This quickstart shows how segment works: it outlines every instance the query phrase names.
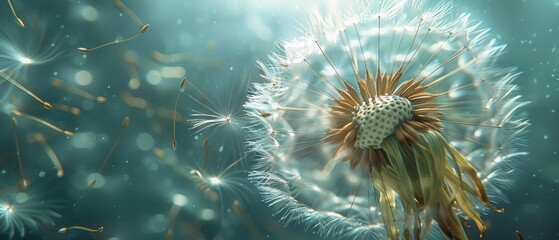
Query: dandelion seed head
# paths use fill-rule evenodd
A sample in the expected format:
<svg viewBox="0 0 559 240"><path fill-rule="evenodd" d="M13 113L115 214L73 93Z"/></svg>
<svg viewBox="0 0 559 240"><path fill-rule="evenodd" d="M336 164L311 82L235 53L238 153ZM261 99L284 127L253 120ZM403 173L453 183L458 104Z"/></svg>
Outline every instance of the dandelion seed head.
<svg viewBox="0 0 559 240"><path fill-rule="evenodd" d="M512 183L510 173L524 153L518 149L518 143L529 124L518 114L527 103L518 97L513 81L518 75L513 68L495 67L495 61L504 48L467 14L451 14L451 4L444 2L432 5L419 0L401 1L360 1L353 5L340 5L334 13L312 12L301 37L295 37L280 44L282 52L271 55L266 61L259 62L265 82L256 84L245 106L252 117L248 144L258 159L250 178L257 186L264 200L285 224L301 224L323 236L365 239L401 239L407 232L417 239L444 234L447 238L465 238L465 233L458 216L471 218L483 236L486 229L482 216L488 209L499 210L492 204L503 198L504 190Z"/></svg>

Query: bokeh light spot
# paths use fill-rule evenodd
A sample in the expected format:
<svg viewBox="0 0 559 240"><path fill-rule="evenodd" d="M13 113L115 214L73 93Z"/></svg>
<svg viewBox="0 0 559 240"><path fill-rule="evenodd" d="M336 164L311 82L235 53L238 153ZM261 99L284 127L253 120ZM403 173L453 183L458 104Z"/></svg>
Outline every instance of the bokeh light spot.
<svg viewBox="0 0 559 240"><path fill-rule="evenodd" d="M139 88L141 84L140 85L140 81L136 78L131 78L128 83L129 88L133 90L135 90Z"/></svg>
<svg viewBox="0 0 559 240"><path fill-rule="evenodd" d="M88 184L93 182L93 180L95 184L92 185L93 188L100 188L104 186L105 184L105 179L103 175L96 173L91 173L87 178L87 182Z"/></svg>
<svg viewBox="0 0 559 240"><path fill-rule="evenodd" d="M188 201L188 199L183 195L179 194L175 194L173 197L173 203L176 205L180 206L184 206Z"/></svg>
<svg viewBox="0 0 559 240"><path fill-rule="evenodd" d="M166 219L164 215L162 214L157 214L150 218L150 219L148 223L149 229L153 232L161 232L164 230L166 222Z"/></svg>
<svg viewBox="0 0 559 240"><path fill-rule="evenodd" d="M93 79L92 75L88 71L82 70L83 71L78 71L75 75L75 81L80 85L85 86L91 84L91 83Z"/></svg>
<svg viewBox="0 0 559 240"><path fill-rule="evenodd" d="M152 149L154 146L155 141L151 134L143 132L143 133L138 134L137 138L136 139L136 143L139 149L144 151L148 151Z"/></svg>
<svg viewBox="0 0 559 240"><path fill-rule="evenodd" d="M15 197L15 202L20 203L26 202L29 198L29 195L28 194L24 192L19 192L21 193L17 193Z"/></svg>
<svg viewBox="0 0 559 240"><path fill-rule="evenodd" d="M204 209L200 211L200 218L203 220L210 221L214 219L215 217L215 211L211 209Z"/></svg>
<svg viewBox="0 0 559 240"><path fill-rule="evenodd" d="M96 145L95 142L95 134L91 132L78 132L74 134L75 135L71 138L71 142L74 147L79 148L92 148Z"/></svg>
<svg viewBox="0 0 559 240"><path fill-rule="evenodd" d="M83 18L88 21L94 21L98 19L98 12L95 8L90 6L87 6L83 8L81 12Z"/></svg>
<svg viewBox="0 0 559 240"><path fill-rule="evenodd" d="M158 71L154 70L152 70L147 73L146 78L149 84L156 85L160 83L161 81L161 75Z"/></svg>

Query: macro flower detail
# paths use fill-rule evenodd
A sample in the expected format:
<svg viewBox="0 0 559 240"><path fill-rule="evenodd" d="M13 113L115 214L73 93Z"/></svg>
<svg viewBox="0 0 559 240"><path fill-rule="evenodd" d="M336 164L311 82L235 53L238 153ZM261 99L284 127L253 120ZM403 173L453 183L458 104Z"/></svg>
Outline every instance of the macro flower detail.
<svg viewBox="0 0 559 240"><path fill-rule="evenodd" d="M352 123L359 127L356 140L354 146L362 149L370 147L379 148L383 140L393 132L394 127L398 125L402 121L411 119L413 106L411 105L410 101L405 98L394 96L384 96L375 96L375 98L368 98L368 101L362 102L353 113L353 118ZM348 120L347 116L342 115L340 120ZM332 117L336 118L338 113L333 111L332 113ZM344 126L350 123L349 121ZM340 132L336 131L333 134Z"/></svg>
<svg viewBox="0 0 559 240"><path fill-rule="evenodd" d="M9 234L9 238L17 237L22 238L26 235L26 232L37 231L42 227L47 226L54 226L55 224L54 219L62 216L51 209L53 206L47 201L39 200L35 197L33 197L25 192L19 192L0 195L0 228L4 234Z"/></svg>
<svg viewBox="0 0 559 240"><path fill-rule="evenodd" d="M384 1L359 1L330 14L314 13L302 36L279 44L282 52L271 56L268 63L259 62L265 82L254 85L253 93L245 105L253 119L248 144L257 157L252 179L257 185L264 200L286 224L299 222L325 236L356 238L425 239L432 234L440 234L449 239L469 239L461 224L472 219L483 237L487 227L481 216L487 209L502 212L492 204L503 197L502 191L511 181L517 159L526 154L518 150L522 135L529 123L518 113L527 103L520 99L512 82L518 75L513 68L501 68L493 66L504 48L465 13L453 19L448 2L429 6L421 1Z"/></svg>

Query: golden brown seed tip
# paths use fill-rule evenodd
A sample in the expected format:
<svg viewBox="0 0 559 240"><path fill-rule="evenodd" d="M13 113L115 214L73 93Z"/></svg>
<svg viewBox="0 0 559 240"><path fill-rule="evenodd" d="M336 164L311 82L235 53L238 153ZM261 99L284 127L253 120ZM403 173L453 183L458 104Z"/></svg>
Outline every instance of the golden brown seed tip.
<svg viewBox="0 0 559 240"><path fill-rule="evenodd" d="M187 79L186 80L186 76L185 76L181 79L180 86L181 90L183 88L185 84Z"/></svg>
<svg viewBox="0 0 559 240"><path fill-rule="evenodd" d="M199 170L194 169L190 171L190 174L196 175L197 176L202 179L203 179L203 175L202 174Z"/></svg>
<svg viewBox="0 0 559 240"><path fill-rule="evenodd" d="M172 240L174 236L174 234L172 229L168 229L166 233L166 239L168 240Z"/></svg>
<svg viewBox="0 0 559 240"><path fill-rule="evenodd" d="M77 47L77 50L83 53L87 53L89 50L87 48L83 47L79 47L78 49Z"/></svg>
<svg viewBox="0 0 559 240"><path fill-rule="evenodd" d="M165 156L165 154L162 150L158 148L154 148L154 154L161 160L163 160Z"/></svg>
<svg viewBox="0 0 559 240"><path fill-rule="evenodd" d="M521 234L519 230L516 230L515 232L516 236L518 239L519 240L524 240L524 238L522 234Z"/></svg>
<svg viewBox="0 0 559 240"><path fill-rule="evenodd" d="M38 142L44 142L46 141L43 134L39 133L37 133L33 135Z"/></svg>
<svg viewBox="0 0 559 240"><path fill-rule="evenodd" d="M29 186L29 181L27 179L23 178L19 181L19 185L22 190L24 190L28 188Z"/></svg>
<svg viewBox="0 0 559 240"><path fill-rule="evenodd" d="M64 176L64 171L63 170L59 170L58 172L57 170L57 177L60 178Z"/></svg>
<svg viewBox="0 0 559 240"><path fill-rule="evenodd" d="M47 109L49 109L49 110L53 108L53 107L50 103L46 102L43 102L43 106Z"/></svg>
<svg viewBox="0 0 559 240"><path fill-rule="evenodd" d="M73 107L70 109L70 113L74 115L79 115L81 114L81 110L79 108Z"/></svg>
<svg viewBox="0 0 559 240"><path fill-rule="evenodd" d="M58 88L62 88L64 86L63 82L59 79L55 78L51 78L51 84L54 86Z"/></svg>
<svg viewBox="0 0 559 240"><path fill-rule="evenodd" d="M61 228L57 231L60 233L66 233L69 229L66 227L62 227L64 228Z"/></svg>
<svg viewBox="0 0 559 240"><path fill-rule="evenodd" d="M116 8L120 9L124 8L124 4L120 1L119 0L115 0L114 3Z"/></svg>
<svg viewBox="0 0 559 240"><path fill-rule="evenodd" d="M66 130L62 132L64 133L64 134L69 136L73 136L75 134L73 132Z"/></svg>
<svg viewBox="0 0 559 240"><path fill-rule="evenodd" d="M172 143L172 147L173 151L175 151L177 147L177 143L176 139L173 139Z"/></svg>
<svg viewBox="0 0 559 240"><path fill-rule="evenodd" d="M25 28L25 26L24 22L19 18L17 16L15 20L16 22L20 27Z"/></svg>
<svg viewBox="0 0 559 240"><path fill-rule="evenodd" d="M149 24L145 24L141 27L140 32L140 33L144 33L145 32L149 29L150 25Z"/></svg>
<svg viewBox="0 0 559 240"><path fill-rule="evenodd" d="M496 212L499 213L504 213L505 211L505 209L503 208L497 208L493 206L490 207Z"/></svg>
<svg viewBox="0 0 559 240"><path fill-rule="evenodd" d="M162 53L161 53L157 51L153 51L151 56L152 56L153 59L157 61L162 61L163 57L164 58Z"/></svg>
<svg viewBox="0 0 559 240"><path fill-rule="evenodd" d="M129 118L127 115L123 121L122 127L125 128L127 128L129 123Z"/></svg>
<svg viewBox="0 0 559 240"><path fill-rule="evenodd" d="M107 99L105 97L101 96L97 96L96 99L97 102L102 103L106 102Z"/></svg>
<svg viewBox="0 0 559 240"><path fill-rule="evenodd" d="M94 187L96 183L96 179L92 179L94 180L91 180L88 186L89 188L93 188Z"/></svg>

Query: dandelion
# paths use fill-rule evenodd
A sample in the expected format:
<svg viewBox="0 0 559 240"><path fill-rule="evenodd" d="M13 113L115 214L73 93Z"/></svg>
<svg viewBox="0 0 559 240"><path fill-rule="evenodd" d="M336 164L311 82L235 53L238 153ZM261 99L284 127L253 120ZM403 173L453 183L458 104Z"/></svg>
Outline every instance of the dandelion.
<svg viewBox="0 0 559 240"><path fill-rule="evenodd" d="M55 212L54 212L46 201L40 201L35 197L25 192L2 194L0 197L0 228L4 234L9 235L10 240L15 237L23 238L27 231L38 231L41 226L47 226L51 227L55 225L53 218L58 218L62 216Z"/></svg>
<svg viewBox="0 0 559 240"><path fill-rule="evenodd" d="M185 196L184 199L188 199L189 205L181 204L177 204L176 198L177 193L173 195L174 204L169 213L167 219L167 234L173 234L173 228L181 223L185 221L189 222L193 221L198 223L207 221L218 222L225 229L230 225L236 225L238 220L232 212L232 208L241 207L247 201L250 191L248 182L246 179L246 171L243 170L240 163L245 159L242 158L232 161L228 155L217 152L210 152L206 147L203 154L197 154L200 147L193 146L184 154L178 155L182 158L177 159L176 152L169 149L165 150L156 148L155 153L160 159L162 164L169 166L173 174L171 174L176 181L176 187L173 191L179 191ZM182 217L178 217L179 211L184 211L190 216L185 219ZM230 164L223 168L223 164Z"/></svg>
<svg viewBox="0 0 559 240"><path fill-rule="evenodd" d="M285 224L300 223L324 236L360 239L423 239L441 234L448 239L468 239L461 223L472 219L483 237L487 227L481 216L488 210L500 211L493 202L504 198L503 191L510 185L518 158L524 155L518 148L528 123L519 112L527 103L521 100L513 81L518 75L514 68L495 67L495 63L504 48L465 13L453 18L450 4L444 2L430 6L418 0L402 1L359 1L331 14L314 12L302 36L279 44L282 52L271 56L268 63L259 62L265 82L254 85L253 93L245 105L253 119L248 145L258 156L252 176L264 200Z"/></svg>
<svg viewBox="0 0 559 240"><path fill-rule="evenodd" d="M64 25L52 32L45 20L32 16L26 22L26 28L20 28L11 23L4 26L0 29L0 114L5 114L5 118L0 116L0 121L11 120L11 125L14 129L21 124L20 129L29 130L29 123L46 127L68 136L74 135L72 131L63 129L49 119L43 117L42 112L36 110L33 104L28 104L27 99L33 98L42 104L44 108L65 111L77 115L80 109L60 103L52 103L43 98L45 90L42 82L38 82L28 76L28 71L33 71L35 67L47 64L65 53L62 47L61 31ZM59 177L63 175L62 167L55 152L46 141L49 135L44 136L40 133L32 133L34 139L30 142L39 142L58 170ZM21 174L23 176L24 166L19 155L19 147L16 147L16 154ZM16 134L15 138L16 146L20 144ZM0 153L3 158L6 153ZM28 184L25 180L26 184L19 184L23 186ZM34 92L38 89L42 89L38 92ZM6 124L2 126L11 126Z"/></svg>
<svg viewBox="0 0 559 240"><path fill-rule="evenodd" d="M243 143L245 136L244 126L246 126L247 117L243 109L243 104L246 99L247 84L249 79L243 74L239 78L229 77L224 80L207 81L203 83L186 80L185 87L189 96L185 105L189 112L187 121L192 124L191 131L193 131L194 138L186 152L188 154L182 164L169 161L163 161L172 166L174 170L193 182L210 200L217 201L223 195L239 200L244 199L241 193L246 192L247 188L246 183L243 178L246 174L242 167L246 157L243 150Z"/></svg>
<svg viewBox="0 0 559 240"><path fill-rule="evenodd" d="M218 223L222 230L214 237L231 238L233 227L242 223L239 218L247 217L240 213L244 205L252 196L256 196L247 179L247 172L245 168L246 156L243 150L245 133L244 129L247 119L243 106L246 96L248 79L244 74L241 77L200 81L195 78L185 77L180 89L184 88L186 96L184 102L180 103L179 111L183 112L187 122L190 126L188 138L181 137L181 127L177 126L177 147L174 152L170 149L156 148L154 152L162 164L167 166L171 172L172 179L176 180L177 185L175 190L188 199L188 205L180 206L175 203L169 212L166 225L166 234L169 239L180 233L173 231L175 226L179 226L186 221L190 226L208 222ZM200 236L209 234L202 229L198 229ZM190 215L186 219L178 213Z"/></svg>
<svg viewBox="0 0 559 240"><path fill-rule="evenodd" d="M12 24L5 26L0 31L0 70L8 75L16 75L26 66L43 64L49 62L65 53L62 48L60 31L53 35L43 19L33 19L27 28L22 29ZM60 26L61 31L65 26Z"/></svg>
<svg viewBox="0 0 559 240"><path fill-rule="evenodd" d="M187 101L184 105L188 110L188 122L192 124L191 128L196 138L201 140L208 139L208 143L207 147L214 149L222 154L230 152L237 158L244 154L243 148L244 136L244 127L246 124L247 118L242 105L246 101L247 87L250 80L244 73L239 77L228 77L196 82L187 80L185 86L188 96Z"/></svg>
<svg viewBox="0 0 559 240"><path fill-rule="evenodd" d="M22 29L12 24L3 27L0 31L0 89L2 92L0 99L3 111L10 113L15 108L14 104L6 103L12 95L12 87L16 87L41 103L45 108L50 109L53 107L50 103L44 100L31 90L27 88L29 83L27 76L27 71L30 66L46 64L65 53L61 46L60 32L53 35L48 31L48 27L43 19L35 19L27 24L27 28ZM2 84L7 81L10 84ZM63 26L59 29L62 30Z"/></svg>

